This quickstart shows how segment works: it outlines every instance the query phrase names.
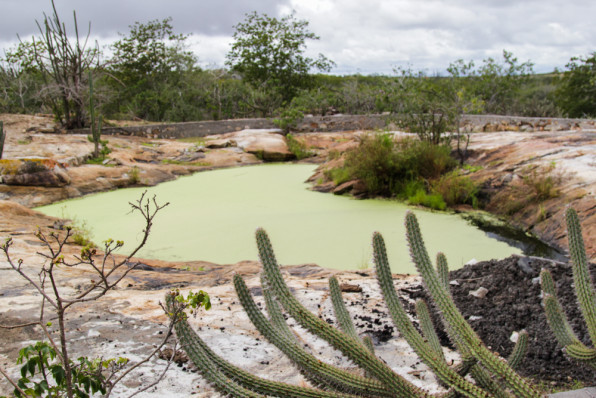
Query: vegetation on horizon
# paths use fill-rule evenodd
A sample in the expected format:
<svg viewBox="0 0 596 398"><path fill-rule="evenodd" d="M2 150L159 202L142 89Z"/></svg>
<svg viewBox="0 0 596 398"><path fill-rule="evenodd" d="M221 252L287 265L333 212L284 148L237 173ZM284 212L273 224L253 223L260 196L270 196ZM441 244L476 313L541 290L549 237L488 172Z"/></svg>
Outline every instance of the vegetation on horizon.
<svg viewBox="0 0 596 398"><path fill-rule="evenodd" d="M389 112L408 115L417 114L440 115L439 119L418 119L418 123L433 124L456 132L462 113L483 113L534 116L596 117L594 79L596 75L595 54L571 58L566 71L543 75L535 74L530 61L520 63L510 52L504 51L502 60L487 58L477 68L472 61L456 60L448 67L446 76L430 76L420 71L397 69L395 76L338 76L312 73L329 71L333 63L323 55L314 60L303 55L308 40L318 40L319 36L308 30L308 21L296 19L293 14L279 19L252 12L235 26L234 42L227 56L226 68L203 69L197 66L197 56L187 49L188 35L175 33L171 18L131 24L129 32L110 46L113 55L104 61L99 47L86 48L86 40L79 40L75 13L75 40L67 33L54 7L52 15L38 22L39 34L30 41L23 40L0 59L0 113L52 113L67 129L90 125L87 73L94 73L98 111L108 118L137 118L153 121L213 120L250 117L279 117L283 124L302 114L326 114L331 113L360 114ZM411 120L408 127L415 128Z"/></svg>

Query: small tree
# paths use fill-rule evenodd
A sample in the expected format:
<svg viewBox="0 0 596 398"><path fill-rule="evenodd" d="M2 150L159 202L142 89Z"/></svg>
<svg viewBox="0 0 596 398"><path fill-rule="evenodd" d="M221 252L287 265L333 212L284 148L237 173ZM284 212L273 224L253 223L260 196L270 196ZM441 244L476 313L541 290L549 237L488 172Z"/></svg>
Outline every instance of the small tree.
<svg viewBox="0 0 596 398"><path fill-rule="evenodd" d="M124 111L144 119L155 120L164 120L168 111L178 103L176 98L189 91L189 87L185 84L184 75L195 70L196 58L193 54L185 49L188 35L174 33L174 29L171 23L172 18L167 18L161 21L155 19L144 24L137 22L130 26L130 32L111 46L115 54L111 60L109 69L111 76L115 78L111 82L115 89L114 99L110 105L113 111L119 112Z"/></svg>
<svg viewBox="0 0 596 398"><path fill-rule="evenodd" d="M174 324L170 323L161 344L136 364L129 366L127 358L102 359L90 359L84 356L74 361L66 333L67 314L75 305L97 300L115 288L137 265L129 261L146 243L149 236L155 215L168 204L160 205L154 200L144 199L145 193L132 205L132 210L141 213L145 223L141 242L123 259L118 260L114 258L114 253L123 246L123 242L110 239L104 242L104 253L98 253L95 248L88 246L83 247L79 256L69 259L65 256L65 248L75 230L67 226L65 234L52 233L48 235L39 230L36 235L45 251L38 254L46 260L36 275L30 275L24 268L22 259L14 261L10 255L11 239L7 239L0 248L4 253L10 267L32 286L41 297L41 303L39 317L36 321L19 325L10 325L0 324L0 329L11 329L33 326L40 327L47 339L22 349L18 361L25 364L21 370L21 379L14 381L0 366L0 373L5 376L14 387L16 396L49 396L84 397L90 393L100 392L108 397L116 385L133 370L153 357L167 342ZM93 277L82 291L70 294L64 291L58 283L57 274L74 267L86 267L91 270ZM50 318L50 310L57 321L57 330L52 330L52 322L47 322ZM165 371L145 390L160 381ZM208 303L208 296L201 295L202 304ZM41 381L37 381L32 378L40 374ZM57 342L53 332L58 332ZM179 318L174 315L173 320Z"/></svg>
<svg viewBox="0 0 596 398"><path fill-rule="evenodd" d="M559 82L556 92L557 105L570 117L592 117L596 116L596 52L593 52L589 57L573 57L566 66L568 70L562 76Z"/></svg>
<svg viewBox="0 0 596 398"><path fill-rule="evenodd" d="M279 19L254 12L246 15L245 21L235 26L234 41L231 49L228 53L226 63L235 71L241 74L246 81L256 87L262 87L280 93L284 101L289 102L296 94L298 89L311 87L312 79L308 72L312 70L328 71L334 63L321 54L315 60L304 55L307 40L319 40L318 36L308 30L308 21L295 19L294 13Z"/></svg>

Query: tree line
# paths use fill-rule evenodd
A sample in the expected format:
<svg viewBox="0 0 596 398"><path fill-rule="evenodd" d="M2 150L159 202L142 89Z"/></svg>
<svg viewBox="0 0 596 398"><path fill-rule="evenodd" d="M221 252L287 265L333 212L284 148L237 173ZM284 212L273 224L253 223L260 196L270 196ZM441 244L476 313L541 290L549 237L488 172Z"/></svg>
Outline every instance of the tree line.
<svg viewBox="0 0 596 398"><path fill-rule="evenodd" d="M208 69L199 68L197 56L188 50L187 35L175 33L171 18L132 24L128 33L110 45L110 57L105 60L102 50L89 42L90 28L85 36L81 34L73 11L75 31L68 33L54 6L52 14L37 22L39 33L30 40L22 40L0 58L0 113L52 113L67 129L89 126L90 79L94 82L94 102L98 112L108 119L136 119L174 122L255 117L280 117L286 120L296 119L305 114L358 114L390 112L400 114L429 114L442 116L408 122L409 127L421 122L426 132L457 124L460 115L481 113L547 117L596 117L596 53L572 58L564 70L547 74L535 74L531 61L521 62L510 52L504 50L501 59L487 58L477 65L472 61L456 60L449 65L446 76L433 75L407 68L398 68L393 75L359 75L337 76L327 74L335 63L323 55L313 60L304 54L308 40L319 40L318 36L309 30L307 21L298 19L292 14L279 19L255 12L247 14L244 21L236 25L231 48L227 55L225 67Z"/></svg>

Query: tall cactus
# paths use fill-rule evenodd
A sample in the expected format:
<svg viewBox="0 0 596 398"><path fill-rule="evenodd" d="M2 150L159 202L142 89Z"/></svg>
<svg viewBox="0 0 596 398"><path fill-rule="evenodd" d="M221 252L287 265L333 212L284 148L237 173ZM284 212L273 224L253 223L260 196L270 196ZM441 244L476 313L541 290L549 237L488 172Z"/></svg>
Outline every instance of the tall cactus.
<svg viewBox="0 0 596 398"><path fill-rule="evenodd" d="M377 357L365 339L361 339L341 298L341 293L336 278L330 278L330 289L333 306L341 330L333 327L310 312L294 297L283 279L268 237L264 230L258 228L256 235L259 256L264 269L261 279L269 320L258 307L240 275L234 275L234 283L238 297L249 318L262 334L288 356L318 389L295 386L262 379L251 375L215 355L182 318L176 325L177 335L189 356L208 380L224 393L233 397L262 396L305 397L427 397L431 396L452 397L458 396L475 397L537 397L542 396L513 371L523 355L523 343L528 337L523 333L508 363L486 348L455 307L449 291L447 262L443 255L438 255L437 270L432 269L414 215L407 214L406 223L412 256L435 302L441 311L446 329L460 352L462 359L460 364L452 366L446 362L431 323L426 303L416 303L423 333L417 330L400 302L394 287L382 236L376 232L373 237L373 245L377 277L394 323L419 356L449 389L447 393L432 394L417 387L392 370L385 362ZM304 328L325 340L360 367L366 376L360 376L320 361L305 349L285 322L282 307ZM167 297L168 308L171 312L175 301ZM475 380L476 385L467 378L468 373Z"/></svg>
<svg viewBox="0 0 596 398"><path fill-rule="evenodd" d="M0 121L0 160L2 157L4 146L6 135L4 131L3 125L3 121Z"/></svg>
<svg viewBox="0 0 596 398"><path fill-rule="evenodd" d="M588 347L579 340L571 327L557 298L555 285L551 273L544 268L541 272L541 283L543 294L543 301L548 322L559 343L563 348L566 354L570 357L585 363L596 370L596 350L594 346L596 342L596 295L588 268L588 263L581 228L577 214L571 207L566 210L566 219L569 247L575 291L583 318L586 324L593 347Z"/></svg>
<svg viewBox="0 0 596 398"><path fill-rule="evenodd" d="M89 71L89 101L90 123L91 135L89 139L94 145L94 150L93 157L97 159L100 155L99 145L101 144L101 133L103 121L103 117L101 114L97 120L96 118L95 101L94 92L93 79L91 71Z"/></svg>

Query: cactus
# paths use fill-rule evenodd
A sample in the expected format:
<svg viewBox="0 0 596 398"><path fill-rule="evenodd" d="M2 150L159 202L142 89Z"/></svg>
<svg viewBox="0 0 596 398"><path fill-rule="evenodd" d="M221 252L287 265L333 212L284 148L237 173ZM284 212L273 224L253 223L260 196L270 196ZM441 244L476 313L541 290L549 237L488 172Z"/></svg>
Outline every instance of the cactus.
<svg viewBox="0 0 596 398"><path fill-rule="evenodd" d="M3 121L0 121L0 160L2 157L4 146L6 135L4 131L3 125Z"/></svg>
<svg viewBox="0 0 596 398"><path fill-rule="evenodd" d="M88 140L94 143L94 148L93 157L97 159L100 155L99 145L102 144L101 139L101 133L103 121L103 117L101 114L96 121L94 95L93 80L91 71L89 71L89 100L90 122L91 135Z"/></svg>
<svg viewBox="0 0 596 398"><path fill-rule="evenodd" d="M242 306L260 333L289 357L316 388L299 387L258 378L227 362L213 353L183 318L176 324L176 332L183 347L206 379L225 394L235 397L257 396L310 397L425 397L429 396L506 397L541 397L540 393L514 371L524 354L528 335L522 332L508 362L487 349L456 308L449 291L448 268L446 258L441 253L437 258L437 270L432 268L414 214L406 215L406 225L411 254L435 303L441 312L443 324L462 357L461 363L454 366L447 363L431 322L427 304L421 301L416 306L421 325L422 333L417 330L400 302L394 287L382 236L376 232L373 236L373 247L377 278L394 323L409 344L437 376L442 384L449 389L447 393L432 394L414 385L395 372L383 361L375 356L370 339L359 337L342 299L336 278L330 278L331 298L340 329L335 328L308 311L291 293L282 276L267 234L261 229L257 229L256 236L259 255L263 268L261 282L269 319L263 314L255 303L242 277L234 275L234 285ZM365 377L320 361L305 349L285 322L281 307L303 327L326 341L361 368ZM166 301L169 313L174 313L176 302L169 295Z"/></svg>
<svg viewBox="0 0 596 398"><path fill-rule="evenodd" d="M569 248L575 291L581 312L587 327L593 347L596 342L596 293L589 273L587 260L581 228L577 214L571 207L566 210L566 221L568 234ZM548 323L557 340L569 357L580 361L596 369L596 349L585 345L577 337L573 331L556 296L556 289L551 273L544 268L541 272L541 284L543 295L543 301Z"/></svg>

